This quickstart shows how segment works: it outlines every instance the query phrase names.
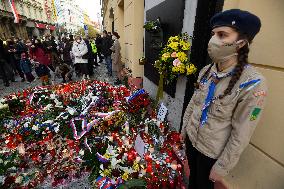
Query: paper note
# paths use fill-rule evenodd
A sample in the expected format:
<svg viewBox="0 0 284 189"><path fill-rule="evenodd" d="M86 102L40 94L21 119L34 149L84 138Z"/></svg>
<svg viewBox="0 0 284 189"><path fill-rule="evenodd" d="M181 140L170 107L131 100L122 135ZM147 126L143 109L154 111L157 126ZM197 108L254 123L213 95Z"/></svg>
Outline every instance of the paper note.
<svg viewBox="0 0 284 189"><path fill-rule="evenodd" d="M158 112L157 119L160 121L164 121L165 118L168 110L164 104L162 102L161 104Z"/></svg>
<svg viewBox="0 0 284 189"><path fill-rule="evenodd" d="M139 134L136 138L135 142L135 146L134 147L137 153L142 157L144 156L145 150L145 144L141 137L140 136Z"/></svg>

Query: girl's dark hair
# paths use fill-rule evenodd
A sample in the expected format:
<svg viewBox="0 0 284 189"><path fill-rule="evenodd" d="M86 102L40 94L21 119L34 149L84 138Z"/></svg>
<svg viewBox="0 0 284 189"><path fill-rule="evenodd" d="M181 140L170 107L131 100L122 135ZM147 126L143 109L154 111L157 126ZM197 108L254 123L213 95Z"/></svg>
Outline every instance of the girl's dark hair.
<svg viewBox="0 0 284 189"><path fill-rule="evenodd" d="M245 67L248 63L249 44L251 44L252 40L248 38L246 34L242 33L239 31L237 31L239 34L238 40L243 39L247 41L247 42L243 47L238 50L238 54L237 58L238 62L234 69L233 74L226 89L223 94L219 97L221 99L225 97L226 95L231 94L231 92L235 85L239 79ZM206 71L201 78L201 82L203 78L208 78L208 76L213 65L213 62L208 69Z"/></svg>

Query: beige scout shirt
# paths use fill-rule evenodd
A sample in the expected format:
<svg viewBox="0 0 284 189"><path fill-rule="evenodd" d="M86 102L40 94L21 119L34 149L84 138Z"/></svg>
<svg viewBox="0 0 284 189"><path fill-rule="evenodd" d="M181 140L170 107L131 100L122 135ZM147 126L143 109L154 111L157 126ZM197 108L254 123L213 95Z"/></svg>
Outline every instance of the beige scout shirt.
<svg viewBox="0 0 284 189"><path fill-rule="evenodd" d="M245 68L240 78L232 90L231 94L226 96L222 99L215 100L210 106L208 112L208 121L202 126L200 126L200 120L204 103L207 96L209 86L212 78L210 76L214 71L220 77L232 71L235 68L231 67L221 72L217 72L216 64L215 66L214 64L209 73L208 82L200 86L199 89L196 89L185 112L183 119L183 125L181 133L184 137L187 133L190 140L195 148L206 156L217 160L213 168L217 173L223 176L227 175L232 168L236 165L242 152L249 143L251 137L260 117L260 115L264 106L267 89L265 78L252 66L250 65ZM220 80L216 87L214 96L217 96L223 93L227 87L232 76L230 76ZM257 79L261 79L259 83L249 85L243 88L240 87L241 84ZM201 70L198 80L199 82L204 73L209 68L210 64Z"/></svg>

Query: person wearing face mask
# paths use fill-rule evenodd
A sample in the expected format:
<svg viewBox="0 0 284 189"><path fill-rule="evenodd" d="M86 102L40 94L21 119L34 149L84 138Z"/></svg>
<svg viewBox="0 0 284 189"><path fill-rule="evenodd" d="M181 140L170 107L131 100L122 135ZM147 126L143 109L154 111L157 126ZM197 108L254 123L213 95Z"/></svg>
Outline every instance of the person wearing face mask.
<svg viewBox="0 0 284 189"><path fill-rule="evenodd" d="M119 35L117 32L113 32L112 38L114 41L113 46L110 48L112 52L111 58L112 56L112 71L115 77L118 77L117 83L118 82L121 80L120 72L122 68L121 63L121 55L120 50L121 52L121 47L119 41L120 36Z"/></svg>
<svg viewBox="0 0 284 189"><path fill-rule="evenodd" d="M82 79L86 79L84 78L90 79L89 75L88 64L88 48L86 44L82 39L81 36L76 36L75 40L73 44L72 51L73 56L74 54L75 59L74 64L77 71L79 67L79 70L83 75Z"/></svg>
<svg viewBox="0 0 284 189"><path fill-rule="evenodd" d="M249 46L255 36L259 32L261 25L260 18L249 12L237 9L232 9L217 14L211 18L210 22L212 29L212 36L208 44L208 53L211 58L213 63L207 66L200 71L195 91L184 114L181 135L185 142L188 156L188 162L190 167L189 188L200 189L212 189L217 186L224 185L224 177L235 167L243 151L248 144L263 111L267 92L267 87L265 78L253 66L248 63Z"/></svg>

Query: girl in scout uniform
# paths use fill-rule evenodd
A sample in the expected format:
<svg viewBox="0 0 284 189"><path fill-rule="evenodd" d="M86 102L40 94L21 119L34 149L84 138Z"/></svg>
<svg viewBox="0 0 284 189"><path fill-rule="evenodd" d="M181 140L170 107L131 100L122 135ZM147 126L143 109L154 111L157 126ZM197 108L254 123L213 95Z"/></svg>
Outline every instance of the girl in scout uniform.
<svg viewBox="0 0 284 189"><path fill-rule="evenodd" d="M250 139L262 113L267 89L265 78L252 66L248 64L249 45L260 29L261 25L260 19L256 16L248 12L237 9L232 9L216 14L210 21L212 29L212 36L208 44L208 53L211 58L213 63L202 69L199 74L197 87L185 112L183 120L182 135L186 142L188 158L190 168L189 189L209 189L214 188L214 182L219 183L223 183L223 177L227 175L237 163L244 149L249 143Z"/></svg>

